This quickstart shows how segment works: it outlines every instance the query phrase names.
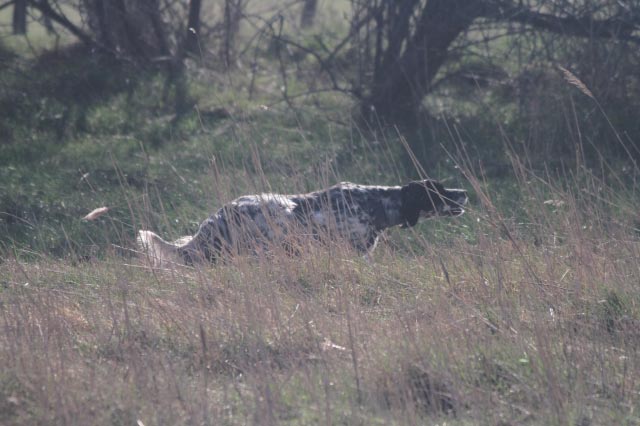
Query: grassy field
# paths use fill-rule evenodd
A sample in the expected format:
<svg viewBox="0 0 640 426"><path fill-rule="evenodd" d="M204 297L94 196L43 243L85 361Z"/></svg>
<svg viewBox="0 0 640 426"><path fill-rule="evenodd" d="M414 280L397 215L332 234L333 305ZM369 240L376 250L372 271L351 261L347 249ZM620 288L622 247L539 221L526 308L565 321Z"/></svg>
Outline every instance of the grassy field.
<svg viewBox="0 0 640 426"><path fill-rule="evenodd" d="M168 239L194 233L200 221L224 202L244 194L266 191L303 192L346 180L374 184L398 184L422 175L420 164L412 164L406 141L396 133L363 128L350 120L354 101L339 94L323 93L288 104L282 101L275 65L265 59L251 95L246 68L227 76L210 69L188 66L189 94L195 108L177 117L172 102L175 95L162 73L105 62L75 46L19 57L9 53L26 49L23 41L13 39L0 48L0 155L0 425L240 425L244 424L445 425L640 425L640 228L637 165L631 160L600 158L541 163L514 149L501 120L451 121L452 135L435 148L428 175L470 192L470 206L464 217L426 222L407 230L393 229L385 235L369 262L337 241L293 257L276 252L262 257L241 257L222 264L154 270L136 252L134 237L138 229L152 229ZM90 211L106 205L110 212L91 223L80 219ZM50 39L36 31L39 49L49 47ZM292 88L305 82L291 77Z"/></svg>
<svg viewBox="0 0 640 426"><path fill-rule="evenodd" d="M474 243L454 234L444 241L432 243L419 232L398 236L409 245L382 244L372 264L336 245L299 258L240 259L227 265L171 271L152 271L141 262L112 257L80 263L46 257L28 262L8 257L2 264L2 330L0 390L3 423L14 424L260 424L630 424L638 424L638 241L623 224L600 223L598 209L582 212L567 193L560 211L549 208L534 224L539 240L529 240L501 218L500 213L476 204L469 216L478 221L472 232Z"/></svg>
<svg viewBox="0 0 640 426"><path fill-rule="evenodd" d="M110 157L103 170L114 170L112 186L86 178L69 180L87 192L66 195L77 204L60 210L77 218L87 209L107 201L100 189L119 203L113 212L93 223L74 221L75 233L94 240L95 254L71 240L60 256L52 256L45 246L6 245L0 268L3 335L0 340L0 423L9 424L314 424L581 425L638 425L639 391L640 260L635 187L630 183L614 190L585 168L562 180L534 173L514 158L513 171L505 181L476 179L462 160L458 165L468 178L463 184L472 192L471 206L464 218L429 222L411 230L393 230L380 244L371 263L337 243L327 247L314 247L299 257L239 258L221 265L155 271L130 253L135 228L150 226L172 237L189 231L209 207L247 191L303 189L345 177L327 165L283 173L276 151L288 144L274 143L274 151L252 147L255 134L242 138L250 158L219 163L181 153L191 140L135 159L146 165L143 190L135 185L130 171ZM64 234L67 228L44 220L24 232L39 240L43 233ZM350 172L372 182L387 169L376 167ZM332 144L313 148L310 143L304 150L320 150L328 158ZM370 157L392 158L388 151L371 149ZM383 181L402 179L392 171ZM294 134L304 140L303 124ZM197 159L189 168L186 157Z"/></svg>

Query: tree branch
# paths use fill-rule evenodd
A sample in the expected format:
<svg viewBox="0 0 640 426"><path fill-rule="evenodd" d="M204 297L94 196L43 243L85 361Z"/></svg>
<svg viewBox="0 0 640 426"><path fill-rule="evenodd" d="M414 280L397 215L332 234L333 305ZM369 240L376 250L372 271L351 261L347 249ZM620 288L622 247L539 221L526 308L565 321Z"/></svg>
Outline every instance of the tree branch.
<svg viewBox="0 0 640 426"><path fill-rule="evenodd" d="M501 19L528 25L532 27L568 36L585 37L595 37L609 39L616 39L640 43L640 36L635 36L634 31L640 31L640 16L630 12L628 16L618 15L605 19L595 19L593 15L581 16L567 16L563 17L535 11L521 6L498 4L493 4L492 7L487 7L485 17L493 19Z"/></svg>
<svg viewBox="0 0 640 426"><path fill-rule="evenodd" d="M9 0L3 4L0 5L0 11L14 4L14 0Z"/></svg>
<svg viewBox="0 0 640 426"><path fill-rule="evenodd" d="M97 44L94 39L74 24L65 16L53 9L47 0L42 0L38 1L32 1L31 5L40 11L43 15L56 22L73 34L81 41L88 45L96 46Z"/></svg>

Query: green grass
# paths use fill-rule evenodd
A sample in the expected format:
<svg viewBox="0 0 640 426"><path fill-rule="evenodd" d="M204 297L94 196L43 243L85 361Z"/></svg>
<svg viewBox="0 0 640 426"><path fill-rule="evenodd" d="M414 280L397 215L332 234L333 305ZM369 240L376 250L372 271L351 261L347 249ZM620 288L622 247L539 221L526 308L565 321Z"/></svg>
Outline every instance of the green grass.
<svg viewBox="0 0 640 426"><path fill-rule="evenodd" d="M327 423L368 424L447 423L457 425L480 424L638 424L637 326L639 322L637 239L629 237L625 223L614 225L592 219L597 210L571 211L587 200L556 192L570 206L564 211L539 210L531 216L547 231L543 242L519 236L520 226L508 224L505 212L479 201L466 217L475 225L468 233L475 241L455 232L457 221L450 221L448 239L423 240L424 232L396 232L378 248L372 264L338 245L317 249L298 258L236 259L229 264L153 272L140 261L112 255L75 264L43 255L29 262L9 256L1 265L3 312L0 387L3 421L9 424L57 423L130 424L252 423L307 424ZM554 229L544 226L544 217L553 218Z"/></svg>
<svg viewBox="0 0 640 426"><path fill-rule="evenodd" d="M291 109L280 97L278 72L268 51L261 54L255 90L249 98L247 70L221 77L207 69L188 66L188 93L195 107L176 117L175 90L160 71L109 62L72 46L32 58L16 40L2 42L20 53L0 65L0 324L0 424L28 425L39 424L255 424L640 425L639 302L637 286L640 279L637 171L629 161L599 157L598 168L570 158L544 164L536 162L540 153L518 148L528 123L511 124L516 110L487 97L480 102L456 99L445 106L474 116L442 120L424 140L408 140L433 177L470 190L470 208L462 218L425 222L412 229L388 231L369 262L339 243L309 248L300 256L241 257L222 264L154 271L135 252L135 232L148 228L169 239L193 233L210 212L239 195L263 191L304 192L344 180L394 185L419 176L397 134L359 128L352 120L353 100L333 92L295 99ZM109 212L92 223L80 220L89 210L108 205ZM306 88L308 76L291 74L291 95ZM560 134L549 145L568 143ZM334 37L347 29L331 25ZM492 106L490 118L477 113Z"/></svg>
<svg viewBox="0 0 640 426"><path fill-rule="evenodd" d="M638 328L640 313L636 192L608 168L599 173L578 167L564 177L530 169L516 156L502 179L477 177L460 154L457 165L469 179L456 178L453 160L443 161L434 175L469 188L472 200L468 213L459 219L426 222L411 230L391 230L380 243L371 263L338 244L311 248L299 257L238 258L228 263L164 271L150 269L143 259L132 257L136 229L152 229L169 238L191 233L212 209L240 194L262 191L304 191L347 179L363 182L397 183L407 178L400 142L388 136L376 139L337 122L314 106L261 108L258 103L235 107L227 119L205 113L219 107L196 79L198 110L176 120L160 98L161 78L152 76L129 92L116 93L85 107L81 127L69 123L62 139L50 141L46 127L30 132L31 144L4 144L1 175L3 253L0 268L1 329L0 346L0 422L4 424L297 424L412 424L493 425L638 424ZM92 223L80 220L89 210L106 204L111 212ZM343 97L324 99L337 110L346 106Z"/></svg>

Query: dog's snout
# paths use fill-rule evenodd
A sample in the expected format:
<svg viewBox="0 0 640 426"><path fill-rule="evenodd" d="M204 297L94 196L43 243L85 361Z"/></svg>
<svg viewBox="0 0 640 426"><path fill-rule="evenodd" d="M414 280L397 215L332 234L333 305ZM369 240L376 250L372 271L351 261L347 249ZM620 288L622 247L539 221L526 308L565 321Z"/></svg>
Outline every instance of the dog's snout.
<svg viewBox="0 0 640 426"><path fill-rule="evenodd" d="M467 191L462 189L454 189L456 190L451 190L449 191L453 194L450 198L453 202L461 206L466 205L469 199L468 198Z"/></svg>
<svg viewBox="0 0 640 426"><path fill-rule="evenodd" d="M468 203L469 199L466 191L465 190L461 190L457 201L459 205L465 205Z"/></svg>

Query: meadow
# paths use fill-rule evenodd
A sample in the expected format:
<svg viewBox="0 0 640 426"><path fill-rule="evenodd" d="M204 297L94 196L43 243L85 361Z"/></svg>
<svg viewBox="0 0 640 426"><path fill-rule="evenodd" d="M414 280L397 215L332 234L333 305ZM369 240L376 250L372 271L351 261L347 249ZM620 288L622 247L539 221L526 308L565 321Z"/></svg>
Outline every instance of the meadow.
<svg viewBox="0 0 640 426"><path fill-rule="evenodd" d="M226 76L191 64L187 71L194 108L178 118L167 100L174 96L161 73L85 58L72 46L23 59L1 48L0 111L0 308L0 425L312 425L640 425L640 228L637 166L633 156L585 155L589 140L578 123L566 123L578 136L571 157L542 162L536 151L523 148L492 99L477 101L475 108L486 108L486 121L442 118L449 131L438 134L427 159L399 130L366 128L351 118L352 102L342 93L322 93L289 104L280 98L277 72L258 74L255 92L249 96L247 69ZM463 217L426 221L412 229L389 229L369 260L339 242L309 247L298 257L279 252L236 258L217 264L152 268L134 245L137 229L152 229L167 239L195 233L199 222L223 203L241 195L262 192L302 193L341 181L392 185L427 176L470 191L469 207ZM589 117L610 122L606 131L624 143L625 128L609 120L606 104ZM110 211L93 222L81 220L90 210L106 205ZM567 143L559 133L548 145ZM570 81L562 83L582 97Z"/></svg>
<svg viewBox="0 0 640 426"><path fill-rule="evenodd" d="M51 254L44 238L30 248L16 244L6 246L0 267L2 302L0 413L5 424L497 424L638 424L640 298L637 291L640 272L635 185L613 189L585 167L561 177L536 173L513 157L513 170L505 180L488 180L474 174L463 160L456 162L459 180L472 194L471 206L463 218L427 222L414 229L389 231L369 261L339 243L312 248L297 258L278 253L260 258L238 258L223 264L155 270L134 253L134 229L151 226L175 237L201 218L208 204L258 190L304 189L344 178L325 165L285 175L262 148L256 148L239 168L220 166L213 156L209 168L172 167L165 154L149 154L148 164L159 163L165 178L138 189L114 159L111 165L118 179L106 193L121 204L94 222L81 222L82 212L108 200L100 197L105 184L86 190L90 201L62 210L72 231L91 242L83 245L64 235L65 226L34 224L28 235L61 232L62 255ZM385 176L383 164L359 173L364 181L399 181L402 176ZM384 148L368 149L371 157L393 158ZM196 201L198 208L182 209L179 196ZM70 180L75 185L91 186L91 177Z"/></svg>

